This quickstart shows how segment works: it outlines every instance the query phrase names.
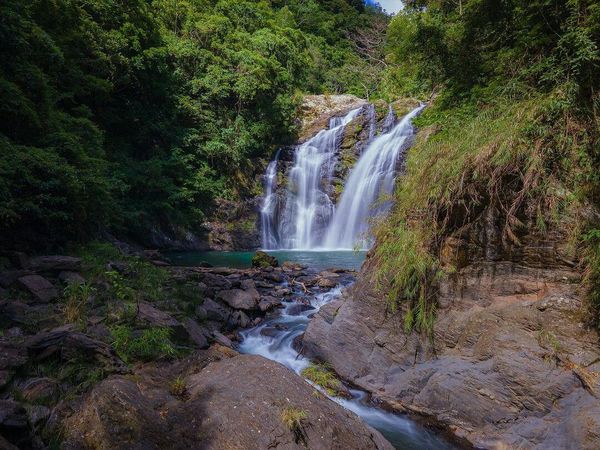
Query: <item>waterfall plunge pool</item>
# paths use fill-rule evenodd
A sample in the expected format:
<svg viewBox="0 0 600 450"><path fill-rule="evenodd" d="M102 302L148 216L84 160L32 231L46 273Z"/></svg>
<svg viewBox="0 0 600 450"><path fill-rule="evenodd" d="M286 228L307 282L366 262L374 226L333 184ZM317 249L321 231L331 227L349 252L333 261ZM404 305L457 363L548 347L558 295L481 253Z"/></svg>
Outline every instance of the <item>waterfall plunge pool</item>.
<svg viewBox="0 0 600 450"><path fill-rule="evenodd" d="M316 270L322 270L330 268L335 268L359 270L366 257L366 251L336 250L268 250L267 253L277 258L280 264L286 261L302 264ZM235 251L231 252L217 251L190 251L186 252L170 252L165 255L172 264L183 266L198 266L206 263L216 267L247 268L251 267L251 260L255 252L251 251Z"/></svg>

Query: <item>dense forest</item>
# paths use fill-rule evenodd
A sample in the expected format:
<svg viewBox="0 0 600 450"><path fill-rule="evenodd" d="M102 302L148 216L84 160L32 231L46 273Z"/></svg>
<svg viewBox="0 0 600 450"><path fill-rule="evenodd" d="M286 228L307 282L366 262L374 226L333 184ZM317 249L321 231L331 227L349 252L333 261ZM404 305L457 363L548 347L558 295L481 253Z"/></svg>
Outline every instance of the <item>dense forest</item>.
<svg viewBox="0 0 600 450"><path fill-rule="evenodd" d="M376 90L378 69L369 62L380 51L371 43L382 41L387 19L377 7L367 7L359 0L302 1L170 0L116 2L108 0L6 0L0 6L0 219L1 242L37 248L61 246L67 242L89 239L102 228L130 236L166 222L195 229L210 212L216 197L235 198L261 188L254 178L274 152L274 145L294 140L296 106L304 93L353 93L363 97Z"/></svg>

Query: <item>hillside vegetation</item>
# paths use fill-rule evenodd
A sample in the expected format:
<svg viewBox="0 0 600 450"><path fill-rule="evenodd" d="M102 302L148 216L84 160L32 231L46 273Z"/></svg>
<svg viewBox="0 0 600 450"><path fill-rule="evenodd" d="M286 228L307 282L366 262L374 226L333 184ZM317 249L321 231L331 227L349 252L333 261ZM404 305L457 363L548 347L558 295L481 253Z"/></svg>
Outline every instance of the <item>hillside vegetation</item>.
<svg viewBox="0 0 600 450"><path fill-rule="evenodd" d="M235 198L256 190L254 176L271 156L275 144L293 140L295 111L302 93L347 92L363 96L375 90L377 68L368 64L374 50L364 36L382 36L388 19L376 8L364 6L361 0L245 0L132 0L124 2L105 0L5 0L0 5L0 242L7 247L55 248L75 240L85 240L102 228L130 237L164 223L196 228L211 211L215 197Z"/></svg>
<svg viewBox="0 0 600 450"><path fill-rule="evenodd" d="M535 0L526 2L483 0L446 1L442 0L408 1L406 10L393 19L388 30L387 59L393 63L386 73L386 79L400 91L433 99L430 106L416 122L423 132L408 156L406 174L399 182L393 216L378 228L378 244L375 255L378 285L388 294L388 307L403 310L405 328L431 332L436 308L436 285L441 278L450 276L458 267L445 267L441 262L444 240L451 235L458 235L492 208L500 212L503 247L519 246L523 233L535 232L545 235L551 230L558 230L571 245L573 258L586 273L589 305L588 318L597 324L600 300L600 216L598 211L600 188L600 161L598 108L600 104L600 6L597 2L582 0Z"/></svg>

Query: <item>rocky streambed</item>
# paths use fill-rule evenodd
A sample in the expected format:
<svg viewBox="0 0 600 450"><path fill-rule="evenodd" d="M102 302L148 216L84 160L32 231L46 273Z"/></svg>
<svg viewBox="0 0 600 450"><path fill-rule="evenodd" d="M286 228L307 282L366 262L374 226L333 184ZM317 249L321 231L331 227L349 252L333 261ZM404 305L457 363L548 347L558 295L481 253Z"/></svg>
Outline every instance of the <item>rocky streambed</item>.
<svg viewBox="0 0 600 450"><path fill-rule="evenodd" d="M9 267L0 274L2 326L0 341L0 448L44 449L50 446L69 449L108 448L323 448L392 449L381 433L354 414L363 412L378 419L384 426L393 427L397 417L372 408L365 394L354 391L354 398L332 400L280 360L248 351L253 335L258 334L268 342L289 339L287 348L302 365L308 365L291 346L320 305L334 298L340 286L352 283L356 273L345 269L316 271L294 263L245 269L168 266L157 253L149 253L103 262L101 267L91 267L85 258L55 255L29 259L25 254L8 255ZM73 292L84 292L79 316L74 316L69 302ZM410 421L398 418L406 435L421 433ZM152 330L168 330L162 340L144 341ZM281 322L292 323L291 317L298 319L301 326L290 335ZM150 294L157 287L145 278L160 277L161 295ZM141 283L145 290L129 292L129 287ZM125 343L119 341L124 329L128 332ZM138 348L142 344L155 348Z"/></svg>

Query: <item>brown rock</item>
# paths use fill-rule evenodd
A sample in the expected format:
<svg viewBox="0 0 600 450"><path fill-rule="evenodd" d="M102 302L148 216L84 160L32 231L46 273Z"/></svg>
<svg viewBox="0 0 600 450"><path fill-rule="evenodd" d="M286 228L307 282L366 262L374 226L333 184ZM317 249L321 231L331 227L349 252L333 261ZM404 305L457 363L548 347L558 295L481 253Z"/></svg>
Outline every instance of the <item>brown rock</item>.
<svg viewBox="0 0 600 450"><path fill-rule="evenodd" d="M65 434L63 444L65 448L97 448L126 449L172 448L175 441L180 449L260 449L275 448L324 450L335 449L392 449L379 433L360 421L357 416L324 397L314 394L315 390L301 378L281 365L257 356L239 355L213 363L185 378L188 394L185 401L177 400L167 392L167 382L140 374L137 381L116 377L105 380L90 393L77 411L64 424ZM289 426L284 419L284 414L298 414L299 420L297 426ZM256 413L260 404L260 414Z"/></svg>

